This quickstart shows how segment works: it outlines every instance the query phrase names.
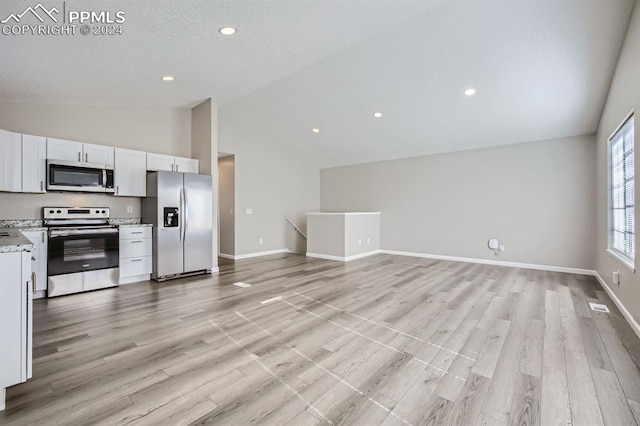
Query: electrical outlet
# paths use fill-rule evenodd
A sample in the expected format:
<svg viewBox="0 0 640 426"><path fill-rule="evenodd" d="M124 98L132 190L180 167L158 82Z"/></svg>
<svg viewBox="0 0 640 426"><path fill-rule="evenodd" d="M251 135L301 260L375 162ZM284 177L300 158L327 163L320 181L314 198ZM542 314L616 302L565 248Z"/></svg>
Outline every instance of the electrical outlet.
<svg viewBox="0 0 640 426"><path fill-rule="evenodd" d="M263 244L263 240L261 237L259 240L259 244L262 245Z"/></svg>
<svg viewBox="0 0 640 426"><path fill-rule="evenodd" d="M127 213L133 213L133 206L131 205L127 205Z"/></svg>
<svg viewBox="0 0 640 426"><path fill-rule="evenodd" d="M245 212L247 215L251 215L253 214L253 210L249 208L250 209L246 209Z"/></svg>
<svg viewBox="0 0 640 426"><path fill-rule="evenodd" d="M362 244L362 240L358 240L358 245L361 246Z"/></svg>
<svg viewBox="0 0 640 426"><path fill-rule="evenodd" d="M613 274L613 283L618 286L620 286L620 276L619 271L614 271Z"/></svg>
<svg viewBox="0 0 640 426"><path fill-rule="evenodd" d="M370 244L371 243L371 239L369 238L367 238L367 244Z"/></svg>

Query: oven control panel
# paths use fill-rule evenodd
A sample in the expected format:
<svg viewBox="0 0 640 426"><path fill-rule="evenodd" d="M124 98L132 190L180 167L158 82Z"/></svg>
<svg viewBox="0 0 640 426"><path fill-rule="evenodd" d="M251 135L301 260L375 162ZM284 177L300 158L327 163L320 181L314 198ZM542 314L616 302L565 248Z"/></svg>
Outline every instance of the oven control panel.
<svg viewBox="0 0 640 426"><path fill-rule="evenodd" d="M109 208L105 207L75 207L71 208L67 207L43 207L43 213L44 219L109 219Z"/></svg>

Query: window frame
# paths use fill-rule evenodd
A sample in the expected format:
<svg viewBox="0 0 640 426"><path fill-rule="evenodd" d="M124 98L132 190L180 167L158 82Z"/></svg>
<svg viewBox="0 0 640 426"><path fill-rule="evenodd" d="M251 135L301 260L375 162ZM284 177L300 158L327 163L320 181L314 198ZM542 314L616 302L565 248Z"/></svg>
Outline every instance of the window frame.
<svg viewBox="0 0 640 426"><path fill-rule="evenodd" d="M635 180L635 122L634 109L625 116L625 117L612 133L607 140L607 252L620 261L635 273L636 253L636 246L635 241L636 237L635 222ZM613 197L612 176L613 172L612 155L612 141L631 119L634 119L633 134L633 153L634 167L633 182L634 202L633 206L634 224L634 232L633 236L634 254L633 258L629 257L626 253L619 250L613 247Z"/></svg>

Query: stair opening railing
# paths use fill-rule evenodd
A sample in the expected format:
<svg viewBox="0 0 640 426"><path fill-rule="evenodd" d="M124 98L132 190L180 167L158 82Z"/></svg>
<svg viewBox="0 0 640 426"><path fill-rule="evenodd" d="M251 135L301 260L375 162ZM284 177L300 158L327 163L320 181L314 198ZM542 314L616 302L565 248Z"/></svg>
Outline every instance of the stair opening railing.
<svg viewBox="0 0 640 426"><path fill-rule="evenodd" d="M296 231L306 239L307 239L307 237L303 231L288 217L286 217L286 219L293 227L295 231Z"/></svg>

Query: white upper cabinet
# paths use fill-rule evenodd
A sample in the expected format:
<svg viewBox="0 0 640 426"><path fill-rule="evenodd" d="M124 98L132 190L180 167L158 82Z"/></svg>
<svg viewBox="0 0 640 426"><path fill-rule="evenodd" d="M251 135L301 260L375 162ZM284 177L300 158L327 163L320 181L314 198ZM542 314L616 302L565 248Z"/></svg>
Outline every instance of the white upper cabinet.
<svg viewBox="0 0 640 426"><path fill-rule="evenodd" d="M146 196L146 181L147 159L147 154L144 152L125 149L115 148L115 159L114 176L116 188L115 196L135 196L142 197Z"/></svg>
<svg viewBox="0 0 640 426"><path fill-rule="evenodd" d="M85 143L83 146L83 152L84 156L82 161L86 163L99 164L114 166L114 148L100 145L89 144Z"/></svg>
<svg viewBox="0 0 640 426"><path fill-rule="evenodd" d="M98 164L102 164L112 166L114 165L114 148L110 147L65 140L52 138L47 138L47 159L54 160L71 161Z"/></svg>
<svg viewBox="0 0 640 426"><path fill-rule="evenodd" d="M151 153L147 153L147 171L174 171L174 157L166 155Z"/></svg>
<svg viewBox="0 0 640 426"><path fill-rule="evenodd" d="M194 173L198 173L199 165L199 161L194 159L178 157L175 157L175 171L181 172Z"/></svg>
<svg viewBox="0 0 640 426"><path fill-rule="evenodd" d="M170 171L179 172L198 173L199 165L199 161L194 159L151 153L147 153L147 171Z"/></svg>
<svg viewBox="0 0 640 426"><path fill-rule="evenodd" d="M52 138L47 138L47 159L51 160L72 161L80 162L83 161L82 155L83 153L83 144L79 142L65 140Z"/></svg>
<svg viewBox="0 0 640 426"><path fill-rule="evenodd" d="M46 138L37 136L27 135L22 135L22 192L41 193L45 193L46 181L46 153L47 147Z"/></svg>
<svg viewBox="0 0 640 426"><path fill-rule="evenodd" d="M0 130L0 191L15 192L20 192L22 189L22 154L21 143L22 135L4 130Z"/></svg>

